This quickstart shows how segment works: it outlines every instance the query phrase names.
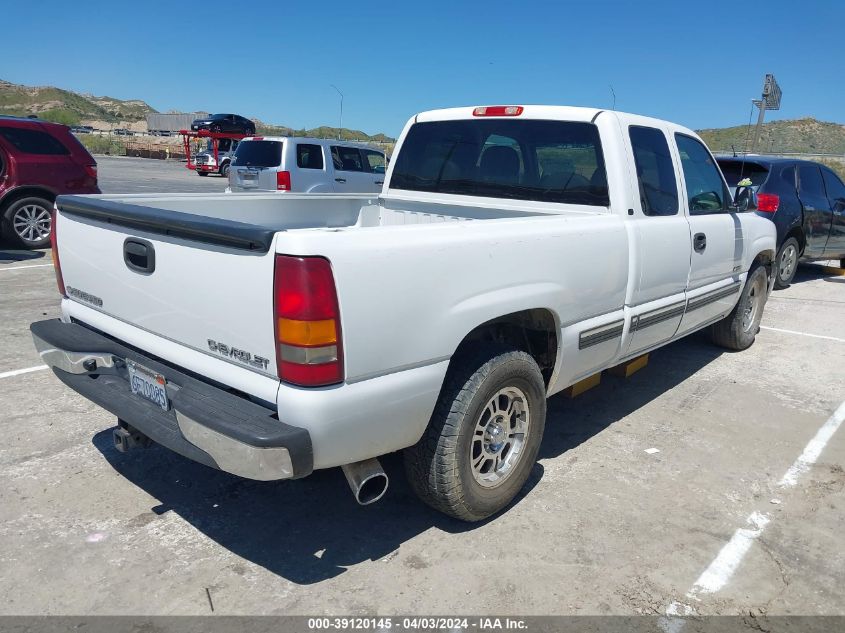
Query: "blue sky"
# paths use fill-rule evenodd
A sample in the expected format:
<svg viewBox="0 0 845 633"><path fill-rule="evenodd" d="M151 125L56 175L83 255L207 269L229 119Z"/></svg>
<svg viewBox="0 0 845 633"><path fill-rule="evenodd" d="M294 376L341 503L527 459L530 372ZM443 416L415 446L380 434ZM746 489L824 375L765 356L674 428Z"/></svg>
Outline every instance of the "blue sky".
<svg viewBox="0 0 845 633"><path fill-rule="evenodd" d="M0 79L32 85L48 85L126 99L142 98L158 109L229 111L299 128L338 124L340 98L330 84L336 84L344 94L343 126L397 136L406 120L417 111L458 105L543 103L610 107L612 84L618 109L665 118L695 128L746 124L752 98L759 97L765 72L774 73L784 91L782 110L767 116L767 120L808 116L845 123L845 3L838 0L745 2L704 1L558 2L519 1L315 2L77 2L32 0L4 5Z"/></svg>

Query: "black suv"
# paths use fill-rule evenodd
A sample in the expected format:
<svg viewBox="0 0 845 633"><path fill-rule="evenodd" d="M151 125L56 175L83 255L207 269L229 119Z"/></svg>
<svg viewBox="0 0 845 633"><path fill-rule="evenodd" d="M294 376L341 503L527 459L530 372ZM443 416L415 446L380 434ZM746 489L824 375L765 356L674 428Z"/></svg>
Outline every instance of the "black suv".
<svg viewBox="0 0 845 633"><path fill-rule="evenodd" d="M799 259L810 260L840 260L840 265L845 268L845 183L828 167L811 161L759 156L741 157L716 157L730 187L734 189L742 179L750 179L752 195L749 207L762 216L770 218L776 224L778 245L775 287L786 288L794 277Z"/></svg>
<svg viewBox="0 0 845 633"><path fill-rule="evenodd" d="M192 131L206 130L216 133L227 133L244 134L250 136L255 134L256 128L254 122L239 115L233 114L213 114L207 117L194 120L191 126Z"/></svg>

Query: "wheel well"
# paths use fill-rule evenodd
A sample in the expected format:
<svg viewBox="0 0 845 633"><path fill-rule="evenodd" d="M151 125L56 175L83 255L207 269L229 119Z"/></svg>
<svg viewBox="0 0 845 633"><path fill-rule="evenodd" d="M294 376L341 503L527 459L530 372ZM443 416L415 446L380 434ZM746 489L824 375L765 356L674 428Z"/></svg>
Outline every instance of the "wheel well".
<svg viewBox="0 0 845 633"><path fill-rule="evenodd" d="M752 263L751 268L758 264L765 267L768 275L772 275L772 270L775 254L773 251L762 251L756 255Z"/></svg>
<svg viewBox="0 0 845 633"><path fill-rule="evenodd" d="M799 245L799 252L803 253L805 246L805 238L803 230L799 227L794 227L785 235L784 240L785 241L791 237L793 237L798 241Z"/></svg>
<svg viewBox="0 0 845 633"><path fill-rule="evenodd" d="M35 196L43 198L54 203L56 196L54 193L47 189L41 187L31 186L24 186L10 190L0 201L0 214L4 211L15 201L28 196Z"/></svg>
<svg viewBox="0 0 845 633"><path fill-rule="evenodd" d="M505 344L526 352L532 356L539 366L545 382L548 387L556 363L558 344L558 330L555 317L550 310L537 308L518 312L495 318L480 325L467 334L459 345L453 357L457 357L480 345L496 342Z"/></svg>

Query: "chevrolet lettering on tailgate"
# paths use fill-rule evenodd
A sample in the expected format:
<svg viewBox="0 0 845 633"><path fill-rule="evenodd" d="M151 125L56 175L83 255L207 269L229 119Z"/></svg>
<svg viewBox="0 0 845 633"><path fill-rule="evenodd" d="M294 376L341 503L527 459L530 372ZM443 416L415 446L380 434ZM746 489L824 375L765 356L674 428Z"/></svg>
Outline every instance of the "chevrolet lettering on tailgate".
<svg viewBox="0 0 845 633"><path fill-rule="evenodd" d="M208 338L208 346L211 351L219 353L220 355L229 357L249 366L265 370L268 368L269 360L263 357L230 346Z"/></svg>

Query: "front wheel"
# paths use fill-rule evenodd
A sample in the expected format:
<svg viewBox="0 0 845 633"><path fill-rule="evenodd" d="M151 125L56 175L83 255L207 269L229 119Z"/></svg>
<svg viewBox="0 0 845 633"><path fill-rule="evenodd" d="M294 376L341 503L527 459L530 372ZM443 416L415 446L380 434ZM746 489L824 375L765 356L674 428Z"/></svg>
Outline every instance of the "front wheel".
<svg viewBox="0 0 845 633"><path fill-rule="evenodd" d="M230 164L227 162L221 166L220 173L220 175L226 178L228 178L229 173L230 169Z"/></svg>
<svg viewBox="0 0 845 633"><path fill-rule="evenodd" d="M202 177L204 177L208 176L208 172L204 171L197 171L197 174Z"/></svg>
<svg viewBox="0 0 845 633"><path fill-rule="evenodd" d="M53 203L48 200L38 197L26 197L11 203L3 215L3 233L25 248L34 249L47 247L50 243L50 235L52 227L52 213Z"/></svg>
<svg viewBox="0 0 845 633"><path fill-rule="evenodd" d="M776 259L776 267L775 288L780 289L787 288L791 283L797 270L799 257L799 244L795 237L791 237L785 240L778 252Z"/></svg>
<svg viewBox="0 0 845 633"><path fill-rule="evenodd" d="M747 279L737 304L727 316L712 326L711 334L714 343L722 347L737 351L745 350L752 345L759 330L759 326L767 297L767 269L761 265L757 265L749 271Z"/></svg>
<svg viewBox="0 0 845 633"><path fill-rule="evenodd" d="M537 363L526 352L502 348L488 349L453 360L427 430L417 444L404 451L405 470L410 486L425 503L446 514L465 521L480 521L498 512L509 504L524 486L536 461L544 429L546 412L545 384Z"/></svg>

